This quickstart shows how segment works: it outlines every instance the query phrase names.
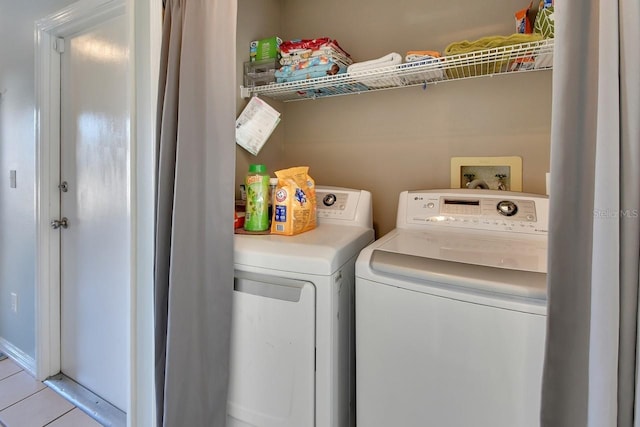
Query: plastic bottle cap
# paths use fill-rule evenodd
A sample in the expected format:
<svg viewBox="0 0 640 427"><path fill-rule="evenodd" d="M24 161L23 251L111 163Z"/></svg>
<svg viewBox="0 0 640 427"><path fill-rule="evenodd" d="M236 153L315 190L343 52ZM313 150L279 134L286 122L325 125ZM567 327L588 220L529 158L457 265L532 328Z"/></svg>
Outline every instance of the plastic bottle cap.
<svg viewBox="0 0 640 427"><path fill-rule="evenodd" d="M270 178L269 183L269 184L273 186L277 186L278 182L278 178Z"/></svg>
<svg viewBox="0 0 640 427"><path fill-rule="evenodd" d="M254 173L265 173L266 171L266 166L263 164L251 164L249 167L249 172Z"/></svg>

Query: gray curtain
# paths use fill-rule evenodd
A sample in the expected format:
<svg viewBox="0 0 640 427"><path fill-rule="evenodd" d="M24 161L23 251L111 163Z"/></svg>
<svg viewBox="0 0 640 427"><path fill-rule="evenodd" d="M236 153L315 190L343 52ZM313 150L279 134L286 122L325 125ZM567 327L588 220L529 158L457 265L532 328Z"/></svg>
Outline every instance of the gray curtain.
<svg viewBox="0 0 640 427"><path fill-rule="evenodd" d="M550 225L548 265L549 306L546 353L542 392L541 426L578 427L640 426L640 413L637 407L638 291L640 284L640 73L640 27L640 8L638 0L562 0L556 8L551 147Z"/></svg>
<svg viewBox="0 0 640 427"><path fill-rule="evenodd" d="M237 0L167 0L164 18L158 105L156 250L155 255L155 320L157 425L162 426L224 426L226 418L231 300L233 288L233 226L235 159L235 130L236 70L235 53Z"/></svg>

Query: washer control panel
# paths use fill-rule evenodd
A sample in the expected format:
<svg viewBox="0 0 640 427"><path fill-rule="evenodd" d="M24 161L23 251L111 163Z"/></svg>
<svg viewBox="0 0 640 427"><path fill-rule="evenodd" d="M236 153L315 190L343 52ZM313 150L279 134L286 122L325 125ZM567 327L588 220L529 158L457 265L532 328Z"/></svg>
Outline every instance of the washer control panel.
<svg viewBox="0 0 640 427"><path fill-rule="evenodd" d="M429 190L425 191L408 191L401 193L398 214L398 227L409 226L432 225L460 227L474 229L531 233L536 234L547 233L548 215L548 200L545 196L529 195L524 193L484 190Z"/></svg>

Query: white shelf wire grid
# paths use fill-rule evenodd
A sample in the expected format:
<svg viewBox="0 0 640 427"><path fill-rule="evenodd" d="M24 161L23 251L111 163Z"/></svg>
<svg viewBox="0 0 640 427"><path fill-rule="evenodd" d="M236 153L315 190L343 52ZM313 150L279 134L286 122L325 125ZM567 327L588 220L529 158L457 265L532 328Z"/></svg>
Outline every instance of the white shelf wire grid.
<svg viewBox="0 0 640 427"><path fill-rule="evenodd" d="M455 80L520 72L547 70L552 68L554 39L546 39L540 41L504 46L461 54L423 60L371 70L282 83L275 83L253 87L240 87L243 98L258 95L285 102L362 93L406 87L426 85Z"/></svg>

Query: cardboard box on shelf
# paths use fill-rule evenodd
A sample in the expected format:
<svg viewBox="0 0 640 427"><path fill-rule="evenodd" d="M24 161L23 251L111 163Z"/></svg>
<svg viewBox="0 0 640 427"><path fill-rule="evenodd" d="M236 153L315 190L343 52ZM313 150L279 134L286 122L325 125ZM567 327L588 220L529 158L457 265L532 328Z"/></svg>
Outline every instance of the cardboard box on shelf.
<svg viewBox="0 0 640 427"><path fill-rule="evenodd" d="M282 43L282 39L276 36L271 37L260 40L252 41L250 44L250 61L261 61L269 59L279 59L280 55L280 50L279 48Z"/></svg>

